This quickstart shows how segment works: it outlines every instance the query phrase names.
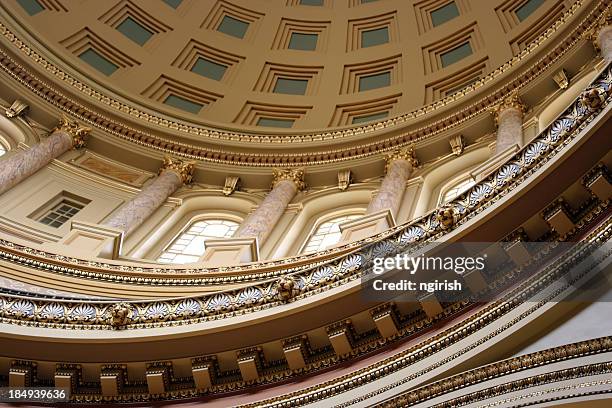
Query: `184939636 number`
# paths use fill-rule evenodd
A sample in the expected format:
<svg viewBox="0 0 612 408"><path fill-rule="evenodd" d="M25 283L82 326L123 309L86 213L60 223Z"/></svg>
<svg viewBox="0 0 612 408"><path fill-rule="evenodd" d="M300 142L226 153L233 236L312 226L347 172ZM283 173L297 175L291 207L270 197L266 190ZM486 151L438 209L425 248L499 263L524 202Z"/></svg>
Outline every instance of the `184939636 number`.
<svg viewBox="0 0 612 408"><path fill-rule="evenodd" d="M49 387L0 387L0 402L43 402L47 403L64 402L69 401L70 395L68 389Z"/></svg>

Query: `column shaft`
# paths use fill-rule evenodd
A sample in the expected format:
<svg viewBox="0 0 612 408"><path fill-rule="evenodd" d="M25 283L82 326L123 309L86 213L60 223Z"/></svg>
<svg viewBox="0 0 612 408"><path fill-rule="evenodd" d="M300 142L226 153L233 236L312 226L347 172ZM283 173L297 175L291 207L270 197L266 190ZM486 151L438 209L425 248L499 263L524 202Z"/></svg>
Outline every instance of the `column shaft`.
<svg viewBox="0 0 612 408"><path fill-rule="evenodd" d="M396 217L406 188L406 183L412 171L413 166L408 160L402 159L395 159L390 161L387 171L380 188L379 192L367 207L366 214L370 214L387 209L391 210L394 217Z"/></svg>
<svg viewBox="0 0 612 408"><path fill-rule="evenodd" d="M498 125L496 147L496 154L505 150L511 146L516 144L522 147L523 141L523 131L522 127L523 121L523 114L520 108L510 107L500 112L498 118Z"/></svg>
<svg viewBox="0 0 612 408"><path fill-rule="evenodd" d="M165 202L167 198L175 192L183 183L181 176L174 171L162 171L162 173L151 183L144 188L131 200L125 204L109 219L104 222L104 225L123 230L127 233L133 230L140 225L158 208Z"/></svg>
<svg viewBox="0 0 612 408"><path fill-rule="evenodd" d="M259 245L262 245L284 212L287 206L298 191L298 187L294 181L290 180L281 180L275 184L271 192L265 198L258 208L246 218L236 233L236 237L257 237Z"/></svg>
<svg viewBox="0 0 612 408"><path fill-rule="evenodd" d="M8 190L39 170L46 165L52 160L67 151L72 147L72 137L67 132L59 130L54 132L44 140L25 151L20 151L0 161L0 194Z"/></svg>
<svg viewBox="0 0 612 408"><path fill-rule="evenodd" d="M601 51L602 56L608 64L612 59L612 26L603 26L598 33L598 40Z"/></svg>

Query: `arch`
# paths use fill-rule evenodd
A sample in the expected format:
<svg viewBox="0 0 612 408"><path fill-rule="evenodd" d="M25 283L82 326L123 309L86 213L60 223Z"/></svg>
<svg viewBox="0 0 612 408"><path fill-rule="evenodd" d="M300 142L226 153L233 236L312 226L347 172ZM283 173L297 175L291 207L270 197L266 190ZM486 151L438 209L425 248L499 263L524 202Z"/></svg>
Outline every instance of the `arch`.
<svg viewBox="0 0 612 408"><path fill-rule="evenodd" d="M468 172L452 180L444 186L441 189L438 201L438 205L444 204L452 200L458 196L466 190L473 186L476 182Z"/></svg>

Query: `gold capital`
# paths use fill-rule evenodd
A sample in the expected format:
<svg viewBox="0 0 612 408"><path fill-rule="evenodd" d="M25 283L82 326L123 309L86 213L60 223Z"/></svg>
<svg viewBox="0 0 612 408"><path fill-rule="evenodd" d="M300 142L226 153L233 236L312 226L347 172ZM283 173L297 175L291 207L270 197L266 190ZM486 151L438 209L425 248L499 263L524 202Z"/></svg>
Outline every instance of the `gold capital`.
<svg viewBox="0 0 612 408"><path fill-rule="evenodd" d="M502 112L508 109L514 109L518 110L523 114L527 112L527 107L522 101L519 96L518 91L514 91L505 98L498 104L494 106L491 112L494 116L495 124L498 125L499 117Z"/></svg>
<svg viewBox="0 0 612 408"><path fill-rule="evenodd" d="M299 168L295 169L274 169L273 174L272 189L281 181L286 180L292 181L297 187L298 191L303 190L306 186L304 180L305 172L304 168Z"/></svg>
<svg viewBox="0 0 612 408"><path fill-rule="evenodd" d="M420 164L416 156L415 150L413 145L409 146L411 147L406 148L402 148L395 151L390 154L386 157L386 161L385 174L387 171L389 166L393 161L398 160L403 160L407 161L414 167L418 167Z"/></svg>
<svg viewBox="0 0 612 408"><path fill-rule="evenodd" d="M69 134L72 138L72 144L75 149L81 148L85 146L85 138L92 129L88 127L82 126L74 120L63 114L62 115L58 124L53 130L53 132L57 131L61 131Z"/></svg>
<svg viewBox="0 0 612 408"><path fill-rule="evenodd" d="M169 156L165 156L163 162L158 174L160 174L165 171L172 171L176 173L181 179L184 184L190 184L192 181L195 162L191 161L187 161Z"/></svg>

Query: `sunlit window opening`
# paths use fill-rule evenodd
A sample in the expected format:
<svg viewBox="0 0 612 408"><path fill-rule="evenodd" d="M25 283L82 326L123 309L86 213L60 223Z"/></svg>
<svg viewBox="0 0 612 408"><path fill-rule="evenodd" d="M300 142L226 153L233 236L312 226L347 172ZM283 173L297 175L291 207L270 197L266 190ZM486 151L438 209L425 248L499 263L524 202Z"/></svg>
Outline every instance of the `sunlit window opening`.
<svg viewBox="0 0 612 408"><path fill-rule="evenodd" d="M445 192L442 198L441 203L442 204L446 203L452 200L457 197L475 184L475 181L471 179L467 179L460 182Z"/></svg>
<svg viewBox="0 0 612 408"><path fill-rule="evenodd" d="M204 243L207 239L216 238L231 238L238 228L239 224L235 221L216 219L208 219L194 222L182 233L172 243L158 258L158 262L165 263L181 264L195 262L204 254Z"/></svg>
<svg viewBox="0 0 612 408"><path fill-rule="evenodd" d="M339 224L351 220L356 219L361 217L361 215L355 214L350 215L346 215L335 218L320 224L305 246L302 252L305 253L313 252L325 249L339 242L341 235Z"/></svg>

